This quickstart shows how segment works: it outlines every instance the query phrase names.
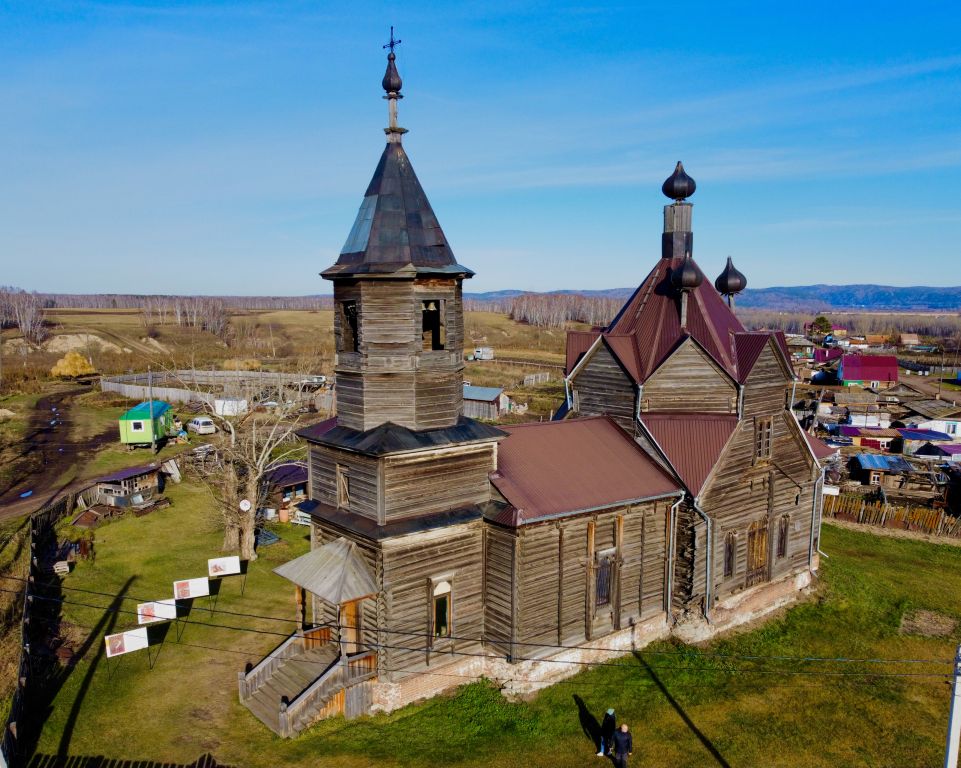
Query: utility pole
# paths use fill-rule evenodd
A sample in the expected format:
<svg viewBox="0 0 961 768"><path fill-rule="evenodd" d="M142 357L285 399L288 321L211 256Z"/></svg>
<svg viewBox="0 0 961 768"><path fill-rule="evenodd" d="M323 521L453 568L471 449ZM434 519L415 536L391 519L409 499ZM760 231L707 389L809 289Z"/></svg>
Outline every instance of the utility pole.
<svg viewBox="0 0 961 768"><path fill-rule="evenodd" d="M959 645L956 652L952 690L952 694L946 750L945 755L944 768L958 768L959 760L959 741L961 741L961 645Z"/></svg>

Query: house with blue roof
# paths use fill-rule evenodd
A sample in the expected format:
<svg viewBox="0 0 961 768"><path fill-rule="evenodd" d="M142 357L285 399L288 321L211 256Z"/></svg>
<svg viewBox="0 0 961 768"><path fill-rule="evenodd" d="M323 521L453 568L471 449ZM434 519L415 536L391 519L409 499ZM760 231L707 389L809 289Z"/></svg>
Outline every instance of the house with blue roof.
<svg viewBox="0 0 961 768"><path fill-rule="evenodd" d="M856 455L852 458L850 466L854 475L858 478L863 485L882 486L894 487L898 484L901 476L912 471L912 466L900 456L894 455L861 453Z"/></svg>
<svg viewBox="0 0 961 768"><path fill-rule="evenodd" d="M503 414L510 411L512 406L511 401L502 388L475 386L465 383L463 388L464 416L468 418L491 420L495 420Z"/></svg>

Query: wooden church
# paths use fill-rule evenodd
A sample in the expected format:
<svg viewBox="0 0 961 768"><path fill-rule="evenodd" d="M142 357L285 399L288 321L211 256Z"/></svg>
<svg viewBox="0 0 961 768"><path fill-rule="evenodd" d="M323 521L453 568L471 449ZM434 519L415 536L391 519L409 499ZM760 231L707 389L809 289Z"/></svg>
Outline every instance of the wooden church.
<svg viewBox="0 0 961 768"><path fill-rule="evenodd" d="M731 263L712 287L692 258L691 197L696 186L680 164L663 187L668 198L660 259L608 328L568 337L568 401L558 421L498 428L463 417L464 330L461 286L474 273L458 263L404 150L396 113L402 85L392 45L383 84L389 108L387 143L340 256L321 276L333 282L337 416L300 431L309 448L309 500L299 507L311 517L312 551L275 569L293 584L298 630L268 657L239 675L240 700L273 731L289 737L321 717L387 711L482 676L501 681L507 691L526 692L575 673L587 664L672 634L703 638L791 600L816 571L823 445L802 433L787 407L793 376L783 336L745 331L732 310L733 297L746 283Z"/></svg>

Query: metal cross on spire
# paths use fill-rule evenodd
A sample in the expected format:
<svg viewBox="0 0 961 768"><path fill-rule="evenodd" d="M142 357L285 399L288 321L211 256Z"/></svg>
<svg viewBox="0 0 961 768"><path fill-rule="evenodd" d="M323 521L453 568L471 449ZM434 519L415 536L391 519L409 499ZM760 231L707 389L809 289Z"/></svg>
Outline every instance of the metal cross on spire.
<svg viewBox="0 0 961 768"><path fill-rule="evenodd" d="M382 46L383 49L388 49L389 47L391 53L393 53L395 47L403 42L402 40L394 38L394 29L392 25L390 28L390 39L388 43Z"/></svg>

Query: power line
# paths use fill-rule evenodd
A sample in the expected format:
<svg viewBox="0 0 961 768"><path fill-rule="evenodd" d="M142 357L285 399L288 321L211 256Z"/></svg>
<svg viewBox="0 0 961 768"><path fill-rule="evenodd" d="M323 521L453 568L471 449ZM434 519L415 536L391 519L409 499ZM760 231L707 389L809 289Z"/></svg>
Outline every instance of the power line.
<svg viewBox="0 0 961 768"><path fill-rule="evenodd" d="M756 661L787 661L801 663L852 663L875 664L932 664L951 665L952 661L944 659L900 659L746 654L730 654L696 651L698 658ZM594 646L555 644L526 641L514 641L511 645L534 649L565 650L586 650L624 654L628 653L628 649ZM333 629L365 629L372 632L422 638L426 640L433 640L433 635L427 633L358 625L341 624L337 622L320 622L317 626ZM187 619L177 619L193 624L210 627L247 631L286 637L290 634L267 630L191 621ZM294 619L223 610L218 612L238 617L263 619L288 623L297 623ZM146 599L61 585L67 589L100 596L145 602L154 602ZM691 655L691 651L683 650L643 651L632 651L640 655L662 656ZM119 609L62 599L69 604L136 615L136 611ZM483 638L452 635L443 639L480 643L489 641ZM575 663L551 659L513 657L524 660L553 661L560 663ZM19 577L1 576L5 578L21 581L27 581Z"/></svg>
<svg viewBox="0 0 961 768"><path fill-rule="evenodd" d="M650 667L654 669L696 671L702 673L734 674L738 673L838 677L853 676L879 678L932 678L947 679L953 677L953 673L915 672L878 672L856 671L795 670L778 669L770 670L739 668L713 668L695 665ZM473 652L451 649L434 650L428 647L412 647L387 643L365 642L362 644L369 647L420 653L432 653L436 656L460 656L486 659L496 657L487 652ZM567 660L511 655L511 661L527 661L589 667L625 667L624 662ZM188 625L286 637L290 635L269 630L192 621L186 618L175 620ZM114 613L136 615L135 611L107 606L100 606L66 599L31 595L33 599L64 605L64 604L92 608ZM922 660L878 660L884 663L929 663L948 664L951 662ZM606 649L625 656L632 652L644 656L644 651L628 651L624 649ZM752 660L763 661L774 657L759 656ZM20 594L16 591L0 588L0 591ZM596 648L587 648L584 650L605 650ZM848 662L856 659L843 659ZM795 661L804 661L795 657Z"/></svg>

